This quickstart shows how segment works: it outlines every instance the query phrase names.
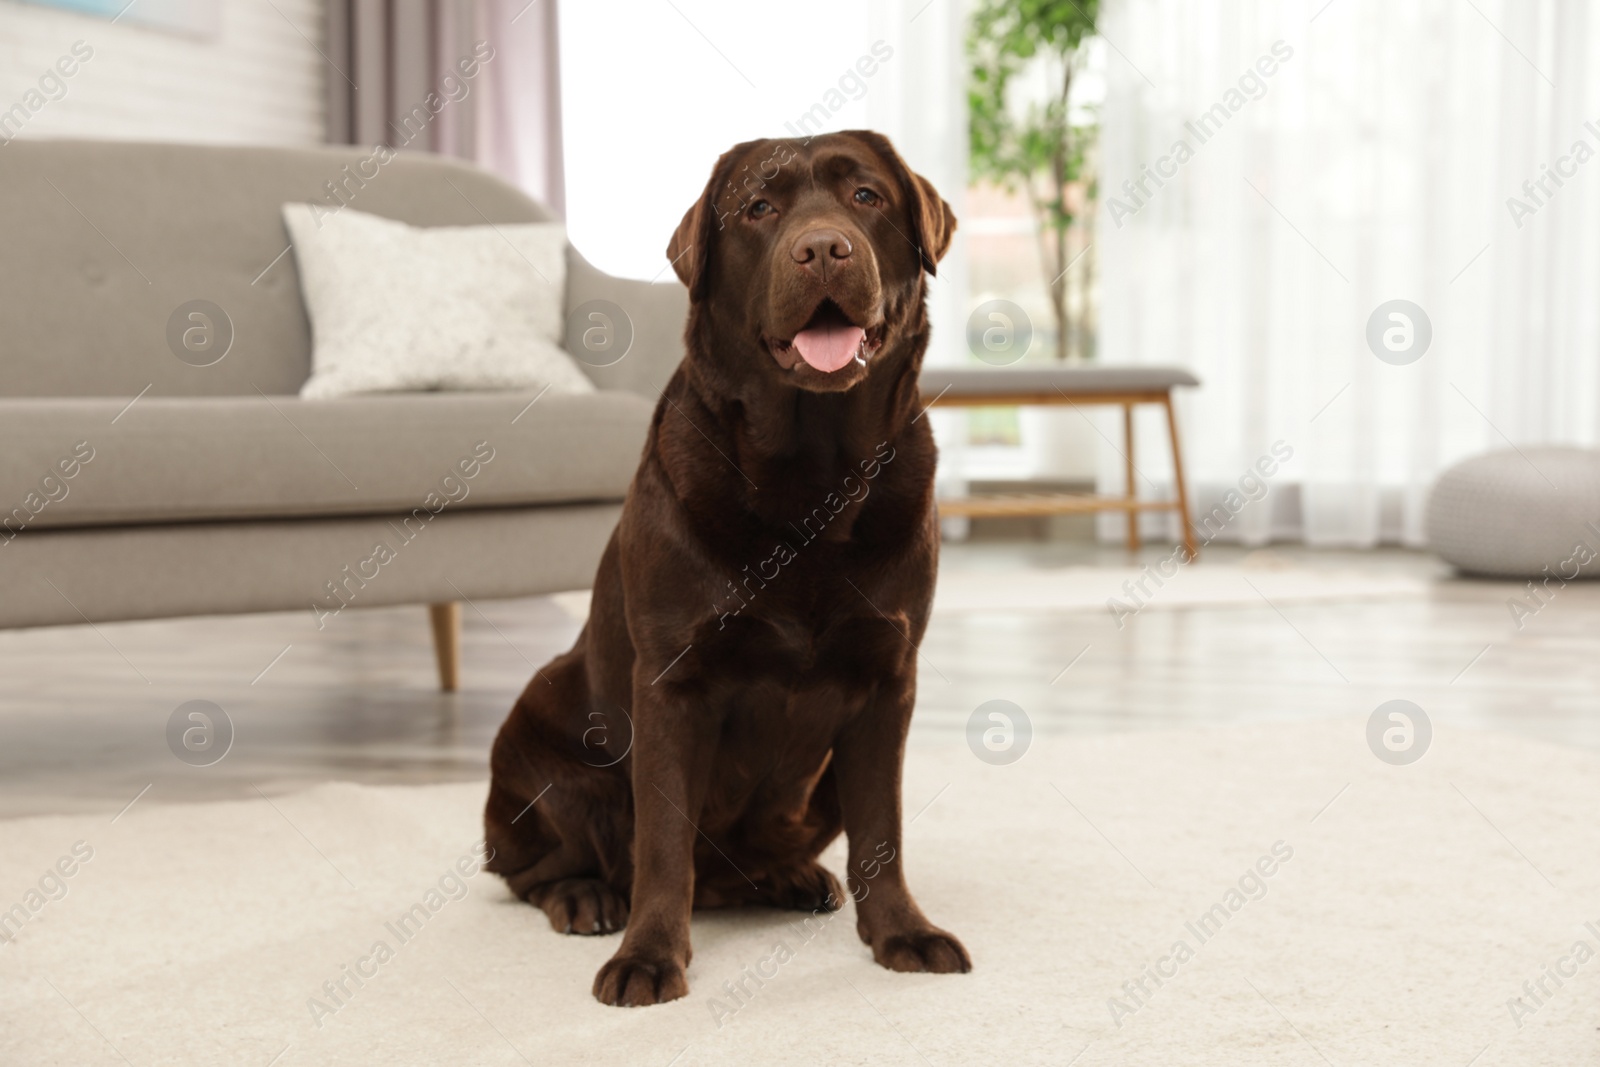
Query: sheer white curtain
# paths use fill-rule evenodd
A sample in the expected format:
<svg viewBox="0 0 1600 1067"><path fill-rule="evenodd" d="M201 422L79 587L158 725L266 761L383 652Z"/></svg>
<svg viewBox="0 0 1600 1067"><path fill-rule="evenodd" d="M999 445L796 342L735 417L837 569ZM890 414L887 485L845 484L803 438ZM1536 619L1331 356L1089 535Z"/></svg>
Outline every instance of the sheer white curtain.
<svg viewBox="0 0 1600 1067"><path fill-rule="evenodd" d="M882 65L883 81L865 96L867 126L889 135L908 164L932 182L959 218L964 214L967 179L967 132L964 72L964 4L950 0L875 0L867 6L871 39L894 43L894 61ZM967 284L966 240L958 222L956 237L929 286L930 317L934 334L926 360L931 363L956 363L964 360Z"/></svg>
<svg viewBox="0 0 1600 1067"><path fill-rule="evenodd" d="M1111 46L1101 152L1102 353L1106 362L1186 364L1205 382L1181 400L1186 466L1204 512L1280 439L1294 450L1264 501L1244 507L1221 536L1255 543L1283 537L1321 544L1420 543L1426 491L1439 470L1466 455L1515 443L1596 443L1600 430L1600 81L1600 16L1583 0L1296 0L1118 0L1101 22ZM1431 347L1407 366L1381 362L1367 346L1367 324L1375 309L1394 298L1415 302L1432 321ZM1170 467L1153 419L1138 443L1144 492L1170 492ZM1107 449L1101 480L1119 487L1122 460Z"/></svg>

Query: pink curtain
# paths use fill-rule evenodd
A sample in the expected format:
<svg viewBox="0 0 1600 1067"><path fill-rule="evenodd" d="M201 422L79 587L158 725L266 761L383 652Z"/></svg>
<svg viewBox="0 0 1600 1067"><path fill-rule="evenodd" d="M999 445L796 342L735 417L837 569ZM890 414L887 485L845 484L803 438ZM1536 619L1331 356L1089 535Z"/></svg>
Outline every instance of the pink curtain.
<svg viewBox="0 0 1600 1067"><path fill-rule="evenodd" d="M486 71L487 83L480 103L476 161L513 182L550 207L558 217L565 217L564 177L557 0L484 0L489 37L499 54Z"/></svg>
<svg viewBox="0 0 1600 1067"><path fill-rule="evenodd" d="M326 27L328 138L333 144L388 145L396 149L430 151L471 160L507 178L550 207L559 216L564 214L557 0L328 0Z"/></svg>

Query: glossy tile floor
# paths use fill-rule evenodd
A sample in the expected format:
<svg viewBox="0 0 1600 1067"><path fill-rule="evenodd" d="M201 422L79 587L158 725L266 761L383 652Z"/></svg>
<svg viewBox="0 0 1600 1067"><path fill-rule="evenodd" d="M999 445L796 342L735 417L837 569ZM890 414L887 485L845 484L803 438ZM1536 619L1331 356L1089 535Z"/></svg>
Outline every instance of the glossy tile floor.
<svg viewBox="0 0 1600 1067"><path fill-rule="evenodd" d="M493 733L532 669L571 644L579 623L554 600L539 598L472 605L466 609L463 693L437 693L425 612L417 607L346 613L318 632L308 612L0 632L0 817L78 810L117 810L140 794L169 802L273 792L316 781L415 782L481 778ZM1567 586L1518 629L1506 601L1522 592L1517 584L1459 580L1425 554L1396 551L1357 553L1275 548L1266 555L1213 545L1199 565L1246 562L1404 573L1427 582L1419 595L1366 601L1145 611L1118 629L1106 612L980 612L935 616L924 646L914 745L962 745L967 720L978 705L1000 697L1023 707L1039 735L1225 725L1253 720L1366 715L1385 699L1411 699L1439 721L1600 750L1600 583ZM945 567L987 569L1130 563L1125 551L1069 542L947 544ZM207 700L225 708L236 734L225 759L208 768L187 767L168 750L167 722L179 704ZM1171 551L1157 546L1141 556L1151 562Z"/></svg>

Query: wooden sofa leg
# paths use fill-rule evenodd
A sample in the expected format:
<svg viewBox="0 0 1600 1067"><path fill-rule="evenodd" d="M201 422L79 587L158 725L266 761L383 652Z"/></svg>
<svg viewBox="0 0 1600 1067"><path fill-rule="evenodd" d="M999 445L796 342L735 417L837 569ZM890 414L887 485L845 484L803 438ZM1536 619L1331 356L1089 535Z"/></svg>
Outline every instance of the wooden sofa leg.
<svg viewBox="0 0 1600 1067"><path fill-rule="evenodd" d="M441 692L456 692L459 687L461 631L461 606L459 601L429 604L429 613L439 675Z"/></svg>

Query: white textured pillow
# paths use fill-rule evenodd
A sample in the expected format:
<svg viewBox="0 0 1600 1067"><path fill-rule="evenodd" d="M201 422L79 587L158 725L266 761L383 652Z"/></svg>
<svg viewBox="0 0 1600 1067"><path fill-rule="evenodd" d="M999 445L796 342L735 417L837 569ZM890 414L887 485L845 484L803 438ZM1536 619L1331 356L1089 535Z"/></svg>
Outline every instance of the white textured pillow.
<svg viewBox="0 0 1600 1067"><path fill-rule="evenodd" d="M346 208L319 221L310 204L283 204L283 214L295 252L314 339L311 376L299 392L303 398L323 399L354 394L402 391L543 389L556 393L589 393L595 387L562 349L566 236L562 223L420 228Z"/></svg>

